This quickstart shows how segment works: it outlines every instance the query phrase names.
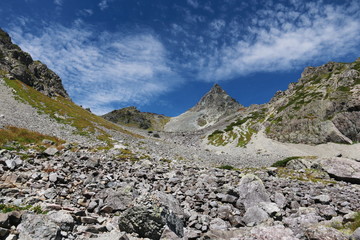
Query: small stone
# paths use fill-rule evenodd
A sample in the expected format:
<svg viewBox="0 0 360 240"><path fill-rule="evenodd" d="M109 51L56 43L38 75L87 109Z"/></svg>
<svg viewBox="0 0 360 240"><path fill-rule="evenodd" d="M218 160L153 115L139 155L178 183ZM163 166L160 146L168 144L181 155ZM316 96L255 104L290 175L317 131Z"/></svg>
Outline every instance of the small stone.
<svg viewBox="0 0 360 240"><path fill-rule="evenodd" d="M56 182L58 178L58 177L57 173L51 172L49 175L49 181L52 182Z"/></svg>
<svg viewBox="0 0 360 240"><path fill-rule="evenodd" d="M225 221L219 218L214 218L216 219L211 220L209 228L211 230L226 230L229 226L229 224Z"/></svg>
<svg viewBox="0 0 360 240"><path fill-rule="evenodd" d="M317 203L327 204L331 202L331 197L329 195L325 194L316 196L313 198L315 201Z"/></svg>
<svg viewBox="0 0 360 240"><path fill-rule="evenodd" d="M243 218L244 223L248 226L252 226L260 223L268 219L269 217L267 213L262 209L256 206L254 207L252 207L248 208Z"/></svg>
<svg viewBox="0 0 360 240"><path fill-rule="evenodd" d="M1 227L0 228L0 237L4 237L9 233L9 229L8 229Z"/></svg>
<svg viewBox="0 0 360 240"><path fill-rule="evenodd" d="M360 227L358 227L353 233L350 238L350 240L360 240Z"/></svg>
<svg viewBox="0 0 360 240"><path fill-rule="evenodd" d="M287 201L285 197L282 193L276 192L274 198L275 196L275 202L279 208L283 209L284 208L285 208Z"/></svg>
<svg viewBox="0 0 360 240"><path fill-rule="evenodd" d="M46 154L50 156L54 156L57 152L58 154L58 152L57 148L53 147L51 147L47 148L44 152Z"/></svg>
<svg viewBox="0 0 360 240"><path fill-rule="evenodd" d="M92 217L84 216L86 217L82 217L80 218L82 223L89 224L93 224L98 223L97 219L93 217Z"/></svg>

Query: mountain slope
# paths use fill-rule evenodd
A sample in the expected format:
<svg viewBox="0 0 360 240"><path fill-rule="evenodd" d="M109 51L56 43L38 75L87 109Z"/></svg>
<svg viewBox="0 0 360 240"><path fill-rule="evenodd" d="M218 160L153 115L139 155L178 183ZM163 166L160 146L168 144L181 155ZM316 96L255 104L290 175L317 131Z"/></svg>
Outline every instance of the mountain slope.
<svg viewBox="0 0 360 240"><path fill-rule="evenodd" d="M223 146L236 141L238 146L244 147L251 140L253 135L260 131L264 131L269 138L283 142L293 143L318 144L330 142L339 143L355 143L360 141L360 59L352 63L337 63L331 62L319 67L310 67L306 68L298 82L290 84L288 89L283 92L279 91L269 103L248 109L238 115L236 120L215 131L207 137L208 144L219 146Z"/></svg>
<svg viewBox="0 0 360 240"><path fill-rule="evenodd" d="M231 98L219 85L215 84L209 92L203 96L199 102L195 106L184 113L176 117L170 119L170 120L165 126L165 131L173 132L180 131L192 131L202 129L210 126L214 124L224 117L234 113L244 106L238 103L235 99Z"/></svg>
<svg viewBox="0 0 360 240"><path fill-rule="evenodd" d="M30 55L24 52L16 45L12 43L8 34L0 30L0 120L0 132L5 133L1 128L12 127L28 129L39 133L58 137L65 140L79 142L89 144L98 144L111 146L113 141L112 137L114 133L123 133L134 136L139 137L104 119L93 114L72 102L63 86L60 78L43 64L37 61L33 61Z"/></svg>

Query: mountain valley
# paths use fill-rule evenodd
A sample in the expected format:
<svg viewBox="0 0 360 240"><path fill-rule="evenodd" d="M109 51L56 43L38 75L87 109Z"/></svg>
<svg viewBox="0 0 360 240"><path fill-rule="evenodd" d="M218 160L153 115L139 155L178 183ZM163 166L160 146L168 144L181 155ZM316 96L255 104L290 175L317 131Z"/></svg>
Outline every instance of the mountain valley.
<svg viewBox="0 0 360 240"><path fill-rule="evenodd" d="M176 117L140 112L135 106L116 110L102 116L98 116L72 102L58 75L15 45L7 33L0 31L0 239L13 240L31 240L114 239L118 240L137 239L280 239L287 240L360 239L360 57L353 63L328 63L318 67L307 67L297 82L291 83L286 91L278 91L269 103L245 107L230 96L216 83L191 109Z"/></svg>

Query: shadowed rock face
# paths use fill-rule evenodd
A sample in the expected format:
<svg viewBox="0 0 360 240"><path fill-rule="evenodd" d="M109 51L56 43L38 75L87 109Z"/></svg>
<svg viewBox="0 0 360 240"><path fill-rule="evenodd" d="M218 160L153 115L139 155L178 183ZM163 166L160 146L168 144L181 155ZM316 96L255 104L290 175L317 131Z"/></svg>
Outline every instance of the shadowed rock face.
<svg viewBox="0 0 360 240"><path fill-rule="evenodd" d="M209 92L203 96L199 102L195 106L184 113L176 117L172 118L169 122L165 127L165 131L192 131L204 128L210 126L214 124L224 117L228 116L234 113L244 106L242 106L234 99L227 94L218 84L215 84Z"/></svg>
<svg viewBox="0 0 360 240"><path fill-rule="evenodd" d="M0 71L3 71L7 73L9 78L17 79L21 81L46 95L50 97L58 96L59 95L69 99L70 98L67 93L62 84L62 82L59 76L51 70L44 64L39 61L33 61L32 57L27 53L22 51L17 45L13 44L10 37L7 33L0 29Z"/></svg>

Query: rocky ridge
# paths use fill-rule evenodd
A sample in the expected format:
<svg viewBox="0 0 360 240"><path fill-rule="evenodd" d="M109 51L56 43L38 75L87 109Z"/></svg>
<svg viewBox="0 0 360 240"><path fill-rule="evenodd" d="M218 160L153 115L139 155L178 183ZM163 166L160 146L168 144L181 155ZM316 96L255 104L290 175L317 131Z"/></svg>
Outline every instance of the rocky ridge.
<svg viewBox="0 0 360 240"><path fill-rule="evenodd" d="M244 147L252 140L254 136L260 132L264 133L267 137L281 142L311 144L321 144L330 142L351 144L359 142L360 136L360 110L360 59L352 63L339 63L331 62L319 67L310 67L306 68L298 82L290 84L287 90L283 92L279 91L269 103L261 105L255 105L245 109L234 116L231 124L224 122L216 131L210 132L207 138L207 143L213 145L221 147L234 142L237 147Z"/></svg>
<svg viewBox="0 0 360 240"><path fill-rule="evenodd" d="M13 44L9 35L0 28L0 71L6 72L8 74L7 77L11 79L17 79L21 81L46 95L50 97L61 96L70 99L67 93L62 84L62 82L59 76L51 70L44 64L39 61L34 61L31 56L27 53L23 51L15 44Z"/></svg>

